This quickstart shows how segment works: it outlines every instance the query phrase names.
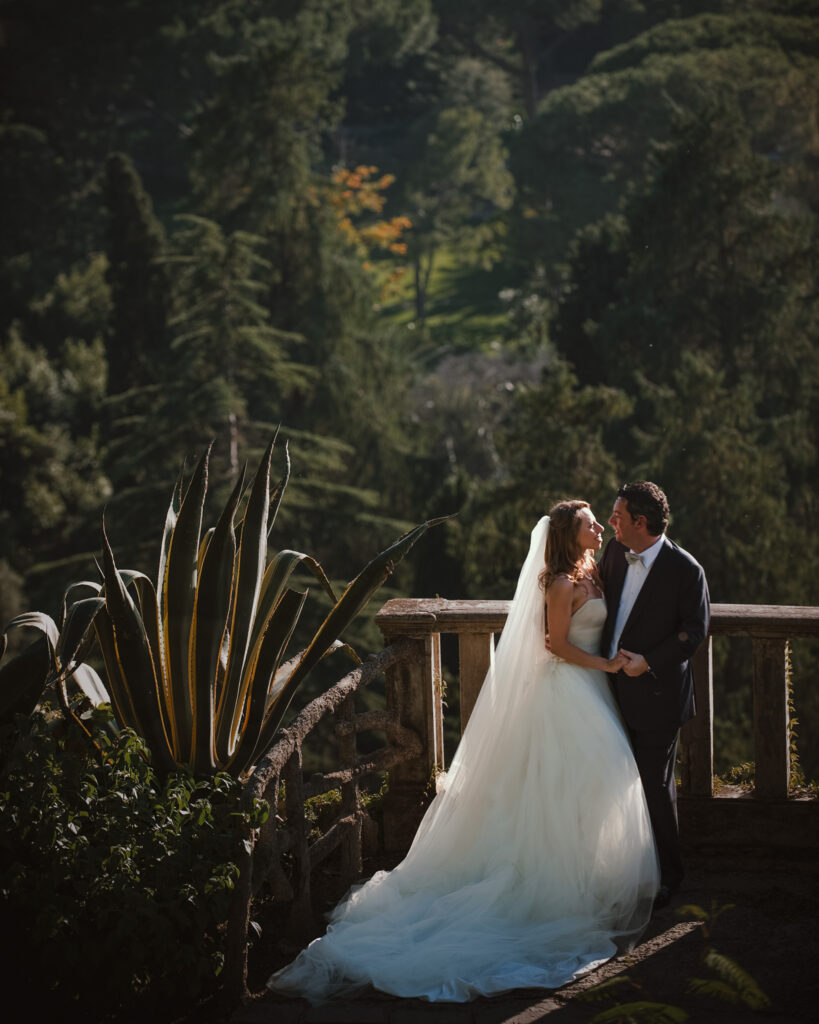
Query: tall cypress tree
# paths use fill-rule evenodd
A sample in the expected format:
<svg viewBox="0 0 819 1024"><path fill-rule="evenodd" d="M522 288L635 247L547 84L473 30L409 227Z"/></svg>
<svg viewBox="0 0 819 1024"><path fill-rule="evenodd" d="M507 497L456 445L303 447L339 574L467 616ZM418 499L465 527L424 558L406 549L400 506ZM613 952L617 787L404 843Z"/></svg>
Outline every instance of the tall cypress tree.
<svg viewBox="0 0 819 1024"><path fill-rule="evenodd" d="M170 304L170 292L167 269L159 260L164 255L165 241L163 229L155 217L151 201L130 158L123 153L113 153L107 159L105 181L105 200L108 211L107 247L108 261L107 279L112 292L113 314L107 342L110 392L116 394L155 380L158 366L165 360L169 345L168 319Z"/></svg>

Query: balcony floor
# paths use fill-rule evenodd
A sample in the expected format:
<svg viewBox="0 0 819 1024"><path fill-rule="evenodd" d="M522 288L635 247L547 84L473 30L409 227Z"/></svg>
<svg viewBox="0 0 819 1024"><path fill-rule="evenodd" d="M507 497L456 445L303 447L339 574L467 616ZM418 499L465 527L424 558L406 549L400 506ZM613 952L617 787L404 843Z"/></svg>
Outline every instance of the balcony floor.
<svg viewBox="0 0 819 1024"><path fill-rule="evenodd" d="M709 944L744 968L771 999L771 1007L762 1015L769 1024L804 1024L815 1021L819 995L819 941L816 922L819 918L819 865L780 861L776 866L740 867L735 862L721 869L705 858L689 860L689 874L671 906L656 913L640 945L630 954L609 962L597 971L557 991L525 990L466 1004L431 1004L418 1000L404 1000L371 991L354 1000L334 1001L314 1008L302 1000L277 997L265 990L232 1017L233 1024L432 1024L531 1024L548 1019L548 1024L585 1024L597 1013L614 1004L610 1001L588 1002L577 997L597 983L624 973L641 985L642 993L624 986L619 1001L646 999L685 1008L690 1024L745 1024L755 1016L750 1010L686 992L688 978L712 976L698 961L704 946L701 925L678 915L675 908L691 903L707 909L734 903L717 921Z"/></svg>

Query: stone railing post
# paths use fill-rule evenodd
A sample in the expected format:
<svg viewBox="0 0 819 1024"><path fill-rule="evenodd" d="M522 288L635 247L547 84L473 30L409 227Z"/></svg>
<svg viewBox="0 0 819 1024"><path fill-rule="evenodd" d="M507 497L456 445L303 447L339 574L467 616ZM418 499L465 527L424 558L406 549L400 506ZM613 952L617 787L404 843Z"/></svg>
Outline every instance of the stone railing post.
<svg viewBox="0 0 819 1024"><path fill-rule="evenodd" d="M694 679L696 714L681 730L682 775L681 792L687 796L702 797L713 797L713 684L712 639L709 635L695 653L692 663Z"/></svg>
<svg viewBox="0 0 819 1024"><path fill-rule="evenodd" d="M790 767L785 639L754 639L753 643L753 704L755 763L754 796L759 799L786 799L788 794Z"/></svg>
<svg viewBox="0 0 819 1024"><path fill-rule="evenodd" d="M788 797L790 769L790 747L786 660L786 643L790 637L819 637L819 607L809 606L726 605L713 605L711 631L716 635L749 637L753 647L753 729L755 773L754 798L762 800L784 800Z"/></svg>
<svg viewBox="0 0 819 1024"><path fill-rule="evenodd" d="M426 631L407 628L406 623L391 623L387 607L400 602L391 602L375 617L386 644L401 639L412 639L417 646L417 655L392 667L386 674L386 711L396 714L400 725L414 731L421 739L422 751L419 757L395 766L389 773L387 793L383 804L384 842L386 851L405 851L409 846L423 814L435 791L435 772L443 767L443 725L441 679L440 634L434 631L434 617L430 616Z"/></svg>
<svg viewBox="0 0 819 1024"><path fill-rule="evenodd" d="M458 637L459 643L459 676L460 716L461 734L465 730L486 675L494 659L494 635L490 633L460 633Z"/></svg>

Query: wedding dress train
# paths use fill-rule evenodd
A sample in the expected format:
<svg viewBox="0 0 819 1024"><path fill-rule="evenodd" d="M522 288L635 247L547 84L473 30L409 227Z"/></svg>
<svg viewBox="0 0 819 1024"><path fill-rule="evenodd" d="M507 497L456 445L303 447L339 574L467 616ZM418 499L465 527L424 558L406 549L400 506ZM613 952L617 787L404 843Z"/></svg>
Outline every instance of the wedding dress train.
<svg viewBox="0 0 819 1024"><path fill-rule="evenodd" d="M646 925L660 878L641 782L605 674L565 662L544 651L543 594L536 588L547 526L543 519L533 533L532 546L498 650L442 790L433 801L402 864L354 888L333 913L328 931L267 982L270 988L317 1001L370 985L394 995L440 1001L461 1001L523 987L557 988L630 946ZM587 651L597 654L606 611L604 599L594 597L573 614L568 640Z"/></svg>

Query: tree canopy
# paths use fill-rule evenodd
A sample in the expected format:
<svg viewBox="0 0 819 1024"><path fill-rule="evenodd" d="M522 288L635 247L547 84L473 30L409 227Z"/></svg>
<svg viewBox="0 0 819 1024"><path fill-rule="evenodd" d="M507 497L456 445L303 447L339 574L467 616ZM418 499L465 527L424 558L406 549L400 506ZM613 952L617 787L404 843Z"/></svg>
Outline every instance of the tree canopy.
<svg viewBox="0 0 819 1024"><path fill-rule="evenodd" d="M256 457L277 426L289 441L296 470L277 527L342 577L399 527L433 514L459 512L395 580L404 592L475 598L509 593L529 526L556 497L587 496L603 518L617 483L640 475L656 479L670 495L674 533L707 566L714 600L815 603L819 596L811 565L817 555L817 161L819 154L819 5L813 0L574 0L570 2L471 0L131 0L121 4L4 0L0 4L0 219L0 486L3 492L0 607L54 602L66 573L92 571L102 507L118 550L140 569L180 465L214 436L213 492L220 501L237 464Z"/></svg>

